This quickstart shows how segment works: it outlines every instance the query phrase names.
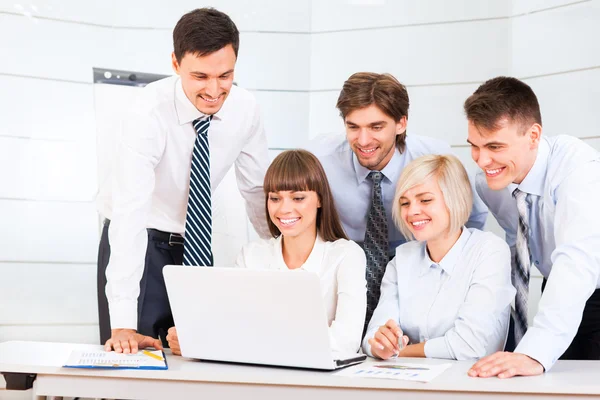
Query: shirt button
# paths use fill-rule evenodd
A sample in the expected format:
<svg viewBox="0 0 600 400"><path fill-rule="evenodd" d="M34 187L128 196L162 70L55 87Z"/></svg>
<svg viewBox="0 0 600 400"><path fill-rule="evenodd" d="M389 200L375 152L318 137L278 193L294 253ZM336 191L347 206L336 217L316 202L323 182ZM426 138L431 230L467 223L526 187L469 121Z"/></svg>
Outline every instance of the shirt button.
<svg viewBox="0 0 600 400"><path fill-rule="evenodd" d="M536 260L535 263L537 265L539 265L539 261Z"/></svg>

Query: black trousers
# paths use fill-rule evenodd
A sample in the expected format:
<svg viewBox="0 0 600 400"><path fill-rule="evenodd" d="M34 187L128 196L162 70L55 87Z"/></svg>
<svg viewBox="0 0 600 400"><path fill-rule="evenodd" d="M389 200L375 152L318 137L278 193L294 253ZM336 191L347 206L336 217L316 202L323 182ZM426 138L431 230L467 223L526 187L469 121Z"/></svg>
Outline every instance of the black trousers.
<svg viewBox="0 0 600 400"><path fill-rule="evenodd" d="M181 265L183 258L183 239L179 236L180 240L176 244L168 239L171 234L148 228L148 244L146 253L144 270L140 285L140 294L138 298L138 322L137 331L142 334L154 337L160 337L165 347L167 344L166 339L167 331L174 323L162 273L163 266L171 264ZM110 258L110 247L108 235L109 221L106 219L99 246L97 275L98 293L98 305L100 332L100 341L103 345L111 336L110 318L107 299L105 294L106 280L105 272Z"/></svg>
<svg viewBox="0 0 600 400"><path fill-rule="evenodd" d="M560 358L562 360L600 360L600 289L597 289L587 301L583 313L582 320L575 337L570 345ZM510 322L509 332L505 349L507 351L514 351L516 346L514 338L514 322L511 315ZM544 277L542 284L542 294L547 281Z"/></svg>
<svg viewBox="0 0 600 400"><path fill-rule="evenodd" d="M570 345L560 358L562 360L600 360L600 289L596 289L586 303L583 313L581 322L575 337ZM547 281L544 277L542 284L542 294Z"/></svg>

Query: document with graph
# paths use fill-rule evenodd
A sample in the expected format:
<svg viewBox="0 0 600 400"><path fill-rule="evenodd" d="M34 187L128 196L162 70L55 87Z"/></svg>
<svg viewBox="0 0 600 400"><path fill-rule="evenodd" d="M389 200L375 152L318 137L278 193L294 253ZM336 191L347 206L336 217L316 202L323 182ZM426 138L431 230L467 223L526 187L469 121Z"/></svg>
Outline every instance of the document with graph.
<svg viewBox="0 0 600 400"><path fill-rule="evenodd" d="M165 370L169 368L164 354L161 350L152 351L146 350L142 350L133 354L129 354L101 351L73 351L63 367L68 368L91 368L114 369L135 369L158 370Z"/></svg>
<svg viewBox="0 0 600 400"><path fill-rule="evenodd" d="M422 364L402 363L376 362L374 363L365 363L355 366L349 367L334 374L336 375L357 378L369 378L388 379L403 380L425 382L429 382L452 366L452 363L437 364Z"/></svg>

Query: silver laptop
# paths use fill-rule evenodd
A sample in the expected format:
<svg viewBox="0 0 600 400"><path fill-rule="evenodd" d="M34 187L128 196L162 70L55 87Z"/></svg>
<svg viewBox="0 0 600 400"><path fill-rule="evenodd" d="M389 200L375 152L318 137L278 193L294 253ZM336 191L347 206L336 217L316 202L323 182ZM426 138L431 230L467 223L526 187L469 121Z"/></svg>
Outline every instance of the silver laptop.
<svg viewBox="0 0 600 400"><path fill-rule="evenodd" d="M163 269L166 286L183 356L204 360L332 370L362 362L367 356L360 354L336 354L331 349L328 331L328 325L318 275L304 271L254 270L239 268L169 266Z"/></svg>

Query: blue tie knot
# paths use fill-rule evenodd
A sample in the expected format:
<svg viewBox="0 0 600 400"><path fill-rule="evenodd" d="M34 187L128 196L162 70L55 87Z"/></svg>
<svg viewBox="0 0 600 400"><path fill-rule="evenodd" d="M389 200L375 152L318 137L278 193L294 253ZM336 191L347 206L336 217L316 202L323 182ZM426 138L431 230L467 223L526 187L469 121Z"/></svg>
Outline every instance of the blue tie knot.
<svg viewBox="0 0 600 400"><path fill-rule="evenodd" d="M379 171L371 171L368 176L367 178L373 181L375 184L380 183L383 178L383 174Z"/></svg>
<svg viewBox="0 0 600 400"><path fill-rule="evenodd" d="M211 121L213 117L213 115L209 115L211 116L207 116L200 118L199 118L193 121L193 125L198 135L207 136L209 126Z"/></svg>

